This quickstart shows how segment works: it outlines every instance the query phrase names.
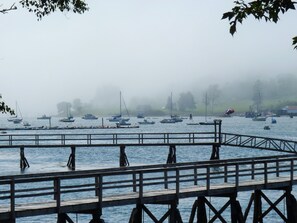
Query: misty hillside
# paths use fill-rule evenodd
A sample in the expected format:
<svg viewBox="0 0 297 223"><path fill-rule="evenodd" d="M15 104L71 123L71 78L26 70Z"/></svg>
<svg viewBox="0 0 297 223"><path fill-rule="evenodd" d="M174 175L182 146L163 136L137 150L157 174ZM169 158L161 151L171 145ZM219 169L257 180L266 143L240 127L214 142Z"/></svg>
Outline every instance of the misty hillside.
<svg viewBox="0 0 297 223"><path fill-rule="evenodd" d="M207 104L209 115L222 115L227 108L234 108L236 113L243 113L255 107L256 100L255 95L260 99L261 110L275 111L287 105L293 105L297 104L297 75L286 74L288 75L281 75L271 78L254 78L242 80L233 80L220 84L205 85L199 88L183 90L178 92L172 92L172 105L170 93L156 96L153 91L150 96L141 96L133 95L126 99L124 94L130 95L124 91L121 103L123 114L127 110L132 115L136 115L143 112L145 115L156 116L169 115L172 107L172 113L183 115L187 115L191 113L195 115L203 115L205 112L205 105ZM104 88L98 89L93 99L88 102L84 102L80 99L75 99L71 102L62 102L58 103L58 115L65 115L66 111L62 108L70 105L73 115L81 115L87 113L93 113L103 115L109 115L119 113L120 106L119 89L115 87L113 88Z"/></svg>

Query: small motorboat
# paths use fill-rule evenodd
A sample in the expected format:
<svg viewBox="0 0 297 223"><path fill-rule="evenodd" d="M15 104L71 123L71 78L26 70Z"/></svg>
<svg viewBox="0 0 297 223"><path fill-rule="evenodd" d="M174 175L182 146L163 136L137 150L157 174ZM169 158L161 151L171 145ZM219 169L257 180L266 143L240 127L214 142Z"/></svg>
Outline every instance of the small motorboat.
<svg viewBox="0 0 297 223"><path fill-rule="evenodd" d="M45 114L39 117L36 118L40 120L43 119L51 119L51 116L46 116Z"/></svg>
<svg viewBox="0 0 297 223"><path fill-rule="evenodd" d="M163 124L167 124L170 123L168 124L175 123L176 123L176 120L171 118L166 118L168 119L164 119L159 122Z"/></svg>
<svg viewBox="0 0 297 223"><path fill-rule="evenodd" d="M65 117L67 118L63 118L58 121L63 122L73 122L76 120L72 118L74 117Z"/></svg>
<svg viewBox="0 0 297 223"><path fill-rule="evenodd" d="M117 128L124 126L129 126L132 124L128 122L124 119L121 119L120 121L116 123Z"/></svg>
<svg viewBox="0 0 297 223"><path fill-rule="evenodd" d="M149 121L146 119L145 119L141 122L137 122L140 124L155 124L155 122L153 121Z"/></svg>
<svg viewBox="0 0 297 223"><path fill-rule="evenodd" d="M266 121L266 117L260 116L256 116L258 117L255 117L251 120L256 121Z"/></svg>
<svg viewBox="0 0 297 223"><path fill-rule="evenodd" d="M264 130L270 130L270 127L268 126L264 126Z"/></svg>
<svg viewBox="0 0 297 223"><path fill-rule="evenodd" d="M91 114L85 114L82 118L82 119L89 120L96 120L99 118Z"/></svg>

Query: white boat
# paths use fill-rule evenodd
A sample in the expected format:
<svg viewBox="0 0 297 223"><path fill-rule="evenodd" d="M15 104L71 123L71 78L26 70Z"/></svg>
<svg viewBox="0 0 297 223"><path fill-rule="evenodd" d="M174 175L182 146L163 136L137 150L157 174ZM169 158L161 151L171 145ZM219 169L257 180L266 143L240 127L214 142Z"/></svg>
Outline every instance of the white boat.
<svg viewBox="0 0 297 223"><path fill-rule="evenodd" d="M175 123L177 122L173 119L169 118L165 119L167 118L164 119L159 122L163 124L167 124L170 123L168 124Z"/></svg>
<svg viewBox="0 0 297 223"><path fill-rule="evenodd" d="M132 124L130 123L129 123L126 121L122 119L121 121L120 119L120 121L116 123L117 128L124 126L129 126Z"/></svg>
<svg viewBox="0 0 297 223"><path fill-rule="evenodd" d="M128 117L129 117L129 113L126 106L123 98L122 97L121 91L120 94L120 113L119 115L115 115L108 119L109 122L120 122L122 120L126 122L130 120L130 118L124 118L122 116L122 99L124 104Z"/></svg>
<svg viewBox="0 0 297 223"><path fill-rule="evenodd" d="M15 124L18 124L22 122L23 119L21 118L16 117L11 121Z"/></svg>
<svg viewBox="0 0 297 223"><path fill-rule="evenodd" d="M82 118L82 119L89 120L96 120L99 118L91 114L85 114Z"/></svg>
<svg viewBox="0 0 297 223"><path fill-rule="evenodd" d="M63 118L58 121L63 122L73 122L76 120L72 118L74 117L71 116L69 117Z"/></svg>
<svg viewBox="0 0 297 223"><path fill-rule="evenodd" d="M200 125L212 125L215 123L209 122L207 121L208 117L208 109L207 111L208 105L208 96L206 91L204 100L205 106L205 122L199 122Z"/></svg>
<svg viewBox="0 0 297 223"><path fill-rule="evenodd" d="M36 118L38 119L51 119L51 116L46 116L45 114L39 117Z"/></svg>
<svg viewBox="0 0 297 223"><path fill-rule="evenodd" d="M174 123L181 122L183 121L180 117L176 115L172 115L172 94L171 92L170 101L170 118L166 118L160 121L160 123L164 124L168 124L169 122L169 124Z"/></svg>
<svg viewBox="0 0 297 223"><path fill-rule="evenodd" d="M23 126L28 127L32 125L28 122L23 122Z"/></svg>
<svg viewBox="0 0 297 223"><path fill-rule="evenodd" d="M70 113L68 106L67 107L67 112L68 114L66 118L63 118L58 121L62 122L66 122L69 123L70 122L74 122L75 120L71 114Z"/></svg>
<svg viewBox="0 0 297 223"><path fill-rule="evenodd" d="M175 122L183 122L183 120L180 116L176 115L171 115L171 119L175 120Z"/></svg>
<svg viewBox="0 0 297 223"><path fill-rule="evenodd" d="M7 119L9 122L13 122L14 124L18 124L22 122L23 118L22 117L21 112L18 106L17 101L16 103L16 107L15 112L16 112L15 116L13 116ZM20 117L19 118L18 113L20 113Z"/></svg>
<svg viewBox="0 0 297 223"><path fill-rule="evenodd" d="M266 121L266 117L260 116L256 116L258 117L255 117L251 120L256 121Z"/></svg>

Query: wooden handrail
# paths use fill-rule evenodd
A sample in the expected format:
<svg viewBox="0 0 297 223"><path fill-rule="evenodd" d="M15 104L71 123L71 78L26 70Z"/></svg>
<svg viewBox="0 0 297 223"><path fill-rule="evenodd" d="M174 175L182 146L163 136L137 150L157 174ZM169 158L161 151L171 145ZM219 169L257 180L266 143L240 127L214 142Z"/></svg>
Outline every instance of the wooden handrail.
<svg viewBox="0 0 297 223"><path fill-rule="evenodd" d="M58 214L64 201L76 199L97 197L100 207L105 197L111 196L115 197L132 193L137 194L140 202L147 198L146 193L151 190L160 191L165 194L173 189L177 198L182 194L183 189L194 187L204 187L207 194L211 192L213 186L225 184L232 185L236 190L240 190L240 186L242 182L252 182L261 180L264 188L278 176L283 178L287 177L289 183L293 184L297 183L295 172L297 171L297 156L289 156L277 157L273 156L262 159L252 158L232 160L222 160L219 162L202 162L182 163L178 165L165 165L162 167L155 168L155 165L122 169L116 168L112 168L108 170L96 171L86 171L70 172L55 176L47 175L34 174L19 176L10 176L5 179L0 180L0 200L4 200L10 207L10 214L15 216L15 208L22 199L30 200L47 199L43 202L56 202L56 210ZM168 187L164 189L164 170L168 173L166 182ZM2 189L9 187L9 190Z"/></svg>

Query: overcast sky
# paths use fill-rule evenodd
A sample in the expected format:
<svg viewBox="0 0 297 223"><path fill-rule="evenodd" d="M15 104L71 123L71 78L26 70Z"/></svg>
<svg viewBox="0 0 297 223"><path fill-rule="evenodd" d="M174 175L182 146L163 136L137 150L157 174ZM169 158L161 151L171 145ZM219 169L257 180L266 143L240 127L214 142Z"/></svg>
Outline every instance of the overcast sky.
<svg viewBox="0 0 297 223"><path fill-rule="evenodd" d="M221 20L222 14L233 7L233 0L214 0L210 1L192 0L152 0L148 1L136 0L88 0L90 10L82 15L59 12L44 18L40 21L32 14L21 8L4 15L0 14L0 92L7 103L13 106L17 100L24 116L56 113L56 103L63 101L71 101L75 98L79 98L84 102L90 102L95 98L96 92L104 92L103 89L122 90L126 101L136 96L145 97L158 97L162 94L168 95L172 92L188 91L196 87L203 88L202 84L216 84L249 76L263 76L296 73L297 67L296 59L297 53L291 45L291 38L297 34L296 30L297 12L284 14L278 24L259 22L251 18L244 22L243 26L238 26L238 31L233 38L229 33L229 25L227 20ZM15 1L4 0L2 4L6 6Z"/></svg>

